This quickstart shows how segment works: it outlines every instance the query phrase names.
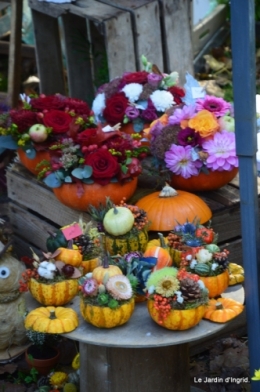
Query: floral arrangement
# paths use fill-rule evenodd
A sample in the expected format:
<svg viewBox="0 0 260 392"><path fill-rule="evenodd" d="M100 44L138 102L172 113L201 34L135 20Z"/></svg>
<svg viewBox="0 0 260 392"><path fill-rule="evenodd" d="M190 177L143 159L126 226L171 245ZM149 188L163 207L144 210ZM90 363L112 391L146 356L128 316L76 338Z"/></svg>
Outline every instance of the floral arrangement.
<svg viewBox="0 0 260 392"><path fill-rule="evenodd" d="M196 274L200 276L216 276L227 270L229 265L228 254L229 256L229 251L225 248L222 252L217 244L218 236L211 227L204 226L195 221L196 222L187 222L182 225L177 225L170 233L167 238L169 247L174 251L175 250L181 254L180 268L184 268L188 271Z"/></svg>
<svg viewBox="0 0 260 392"><path fill-rule="evenodd" d="M185 86L185 96L182 104L174 107L171 112L151 124L149 129L143 131L150 140L150 144L151 153L155 159L157 167L161 169L164 173L179 175L186 179L197 175L201 172L208 173L211 171L230 171L238 166L238 159L236 155L235 132L235 127L233 113L233 109L230 103L221 98L207 95L201 90L197 81L189 76ZM199 97L194 93L195 89L200 89Z"/></svg>
<svg viewBox="0 0 260 392"><path fill-rule="evenodd" d="M96 121L111 125L132 123L135 132L141 132L145 124L150 123L159 117L166 111L175 105L182 103L182 98L185 94L184 90L178 86L178 72L173 72L168 75L160 72L156 66L147 61L146 57L142 56L143 71L134 72L126 72L120 77L114 79L108 83L101 86L98 90L92 106Z"/></svg>
<svg viewBox="0 0 260 392"><path fill-rule="evenodd" d="M188 272L183 269L179 270L173 267L166 267L162 269L152 272L148 278L146 283L147 297L154 301L154 306L159 312L159 323L162 324L164 319L166 319L171 310L180 310L193 309L208 303L208 291L198 275Z"/></svg>
<svg viewBox="0 0 260 392"><path fill-rule="evenodd" d="M30 159L35 157L37 151L48 150L54 143L61 142L62 144L63 139L74 138L79 133L90 127L95 127L94 120L92 113L87 103L79 99L67 97L59 94L53 95L42 95L30 97L22 94L19 108L10 110L5 121L5 126L0 129L0 145L2 144L7 148L17 149L22 148Z"/></svg>

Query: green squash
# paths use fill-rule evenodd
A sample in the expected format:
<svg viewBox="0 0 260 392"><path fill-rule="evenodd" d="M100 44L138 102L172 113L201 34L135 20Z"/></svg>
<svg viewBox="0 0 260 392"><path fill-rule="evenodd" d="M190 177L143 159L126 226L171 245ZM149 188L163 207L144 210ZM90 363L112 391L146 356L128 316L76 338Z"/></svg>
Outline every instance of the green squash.
<svg viewBox="0 0 260 392"><path fill-rule="evenodd" d="M208 276L208 275L210 272L210 266L207 264L203 263L199 263L195 265L194 272L200 276Z"/></svg>
<svg viewBox="0 0 260 392"><path fill-rule="evenodd" d="M48 251L53 253L56 250L61 247L66 248L67 248L68 244L68 242L65 237L61 230L60 231L59 229L54 232L49 232L50 236L47 238L46 242L46 246Z"/></svg>

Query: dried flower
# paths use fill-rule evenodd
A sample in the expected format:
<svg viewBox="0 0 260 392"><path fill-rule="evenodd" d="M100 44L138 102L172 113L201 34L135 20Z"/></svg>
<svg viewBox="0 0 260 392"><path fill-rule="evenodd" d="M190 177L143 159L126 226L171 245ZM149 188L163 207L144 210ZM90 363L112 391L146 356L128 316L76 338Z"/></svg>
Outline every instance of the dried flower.
<svg viewBox="0 0 260 392"><path fill-rule="evenodd" d="M128 279L125 276L121 275L115 275L117 276L110 277L107 282L106 287L107 291L117 300L126 300L131 298L133 294L132 288L130 284Z"/></svg>
<svg viewBox="0 0 260 392"><path fill-rule="evenodd" d="M155 291L165 297L169 297L174 295L175 292L179 289L180 285L180 284L177 278L172 276L167 276L165 277L159 281L155 288Z"/></svg>

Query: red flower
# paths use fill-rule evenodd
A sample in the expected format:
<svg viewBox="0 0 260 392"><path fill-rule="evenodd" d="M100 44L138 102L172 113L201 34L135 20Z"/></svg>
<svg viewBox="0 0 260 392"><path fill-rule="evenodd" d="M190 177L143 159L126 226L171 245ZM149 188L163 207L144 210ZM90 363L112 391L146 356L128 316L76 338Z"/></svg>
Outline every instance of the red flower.
<svg viewBox="0 0 260 392"><path fill-rule="evenodd" d="M77 133L76 142L78 143L82 146L87 146L93 144L96 140L97 132L97 128L89 128L91 129L87 129L78 134Z"/></svg>
<svg viewBox="0 0 260 392"><path fill-rule="evenodd" d="M69 128L72 121L72 118L68 113L57 110L50 110L50 111L46 113L43 119L44 124L45 126L53 128L53 133L62 133L67 132Z"/></svg>
<svg viewBox="0 0 260 392"><path fill-rule="evenodd" d="M85 164L90 166L93 168L93 172L92 176L95 181L96 182L102 185L108 184L113 177L118 174L120 170L120 166L115 157L108 151L104 149L101 149L88 155L85 160Z"/></svg>
<svg viewBox="0 0 260 392"><path fill-rule="evenodd" d="M58 95L48 95L50 96L41 95L37 98L34 98L30 100L30 104L34 110L35 109L36 109L40 111L54 109L60 109L60 110L64 109L65 105L64 104L64 99L62 96L57 94Z"/></svg>
<svg viewBox="0 0 260 392"><path fill-rule="evenodd" d="M17 129L19 133L23 133L27 131L33 125L39 122L39 120L36 115L37 114L28 110L24 109L25 110L21 110L17 111L13 110L10 112L10 116L13 123L17 125L18 129Z"/></svg>
<svg viewBox="0 0 260 392"><path fill-rule="evenodd" d="M125 96L124 93L119 93L106 100L106 107L103 112L103 115L105 119L110 125L114 125L118 123L122 122L125 114L125 111L128 105L128 100Z"/></svg>
<svg viewBox="0 0 260 392"><path fill-rule="evenodd" d="M185 92L182 88L175 86L171 86L173 87L168 88L168 91L173 95L174 99L174 100L176 103L178 105L182 103L182 99L181 98L185 96Z"/></svg>
<svg viewBox="0 0 260 392"><path fill-rule="evenodd" d="M137 72L125 73L123 76L122 80L127 84L132 83L136 83L143 84L147 83L149 73L145 71L139 71Z"/></svg>
<svg viewBox="0 0 260 392"><path fill-rule="evenodd" d="M85 115L87 115L87 118L90 114L90 109L87 103L79 99L75 98L67 98L63 101L66 109L68 109L68 111L70 111L74 110L76 114Z"/></svg>

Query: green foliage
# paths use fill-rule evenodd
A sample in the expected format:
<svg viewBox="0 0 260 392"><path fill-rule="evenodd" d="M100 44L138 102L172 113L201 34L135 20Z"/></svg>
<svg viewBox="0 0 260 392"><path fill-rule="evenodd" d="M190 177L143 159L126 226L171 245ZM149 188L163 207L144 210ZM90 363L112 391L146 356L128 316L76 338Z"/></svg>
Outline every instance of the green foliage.
<svg viewBox="0 0 260 392"><path fill-rule="evenodd" d="M58 344L61 339L61 338L59 335L55 334L51 334L38 332L31 329L29 329L26 331L26 335L31 342L35 345L39 347L42 347L46 345L50 346L54 346Z"/></svg>
<svg viewBox="0 0 260 392"><path fill-rule="evenodd" d="M31 368L33 369L30 369L29 373L25 373L21 371L18 371L17 375L13 380L15 384L21 384L23 383L28 384L35 383L37 382L39 373L38 372L35 368Z"/></svg>

